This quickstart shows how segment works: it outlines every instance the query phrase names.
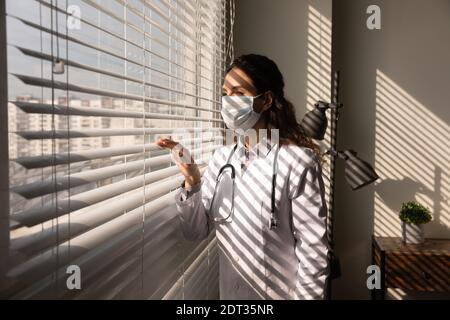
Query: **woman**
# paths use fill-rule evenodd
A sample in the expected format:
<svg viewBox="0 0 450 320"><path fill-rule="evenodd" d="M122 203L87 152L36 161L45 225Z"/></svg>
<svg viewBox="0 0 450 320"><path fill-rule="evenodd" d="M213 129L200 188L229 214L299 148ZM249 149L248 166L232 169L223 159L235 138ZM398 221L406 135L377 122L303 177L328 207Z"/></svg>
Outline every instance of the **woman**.
<svg viewBox="0 0 450 320"><path fill-rule="evenodd" d="M227 70L223 86L222 115L228 128L235 129L239 137L237 143L223 146L215 151L202 178L196 163L176 163L186 179L176 194L176 203L185 236L190 239L205 238L215 226L219 248L220 270L220 299L323 299L329 271L326 229L326 209L319 148L306 137L296 119L293 106L284 96L284 79L275 63L265 56L251 54L238 57ZM156 143L161 147L172 149L178 143L169 139L161 139ZM253 128L257 133L257 143L252 146L246 135ZM264 129L278 129L279 140L275 135L263 136ZM234 167L224 169L216 188L216 180L222 167L228 162ZM272 186L273 168L276 168L275 193ZM230 172L235 169L234 187Z"/></svg>

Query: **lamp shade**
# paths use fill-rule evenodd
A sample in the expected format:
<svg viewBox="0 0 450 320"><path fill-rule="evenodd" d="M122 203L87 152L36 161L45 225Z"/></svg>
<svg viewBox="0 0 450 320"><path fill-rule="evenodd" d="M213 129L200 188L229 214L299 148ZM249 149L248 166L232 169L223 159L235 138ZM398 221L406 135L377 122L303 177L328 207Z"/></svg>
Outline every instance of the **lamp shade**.
<svg viewBox="0 0 450 320"><path fill-rule="evenodd" d="M327 124L326 109L329 107L324 103L320 102L315 104L315 109L306 113L303 119L300 124L304 131L306 135L314 139L319 140L323 140L327 128Z"/></svg>
<svg viewBox="0 0 450 320"><path fill-rule="evenodd" d="M374 170L371 165L358 157L356 152L352 150L346 150L344 153L344 157L346 162L345 173L346 179L349 184L353 190L355 190L365 186L375 181L379 178Z"/></svg>

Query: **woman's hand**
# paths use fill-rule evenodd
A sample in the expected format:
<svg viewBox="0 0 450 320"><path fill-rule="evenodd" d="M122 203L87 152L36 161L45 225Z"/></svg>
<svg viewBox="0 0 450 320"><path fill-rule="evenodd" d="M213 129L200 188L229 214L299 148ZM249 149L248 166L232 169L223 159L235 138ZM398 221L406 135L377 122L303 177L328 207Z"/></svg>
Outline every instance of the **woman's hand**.
<svg viewBox="0 0 450 320"><path fill-rule="evenodd" d="M179 161L175 161L176 164L185 178L185 187L189 187L198 184L201 180L201 176L197 164L195 164L194 160L191 156L190 163L186 163ZM167 138L161 138L156 141L156 143L159 147L166 148L171 150L179 143ZM184 149L189 155L189 151L183 148L178 151L179 158L183 158L183 153Z"/></svg>

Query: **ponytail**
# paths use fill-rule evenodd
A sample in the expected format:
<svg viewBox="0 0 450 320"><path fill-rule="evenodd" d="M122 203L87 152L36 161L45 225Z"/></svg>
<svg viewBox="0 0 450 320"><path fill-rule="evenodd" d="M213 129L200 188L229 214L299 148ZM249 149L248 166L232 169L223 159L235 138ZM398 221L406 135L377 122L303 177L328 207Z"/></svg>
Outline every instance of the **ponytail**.
<svg viewBox="0 0 450 320"><path fill-rule="evenodd" d="M291 102L282 94L275 94L275 98L272 105L265 113L267 113L265 120L269 129L271 128L275 128L279 129L280 140L280 144L283 145L294 143L294 144L312 149L317 159L320 163L324 163L324 157L318 145L309 137L305 133L302 126L296 120L295 108Z"/></svg>

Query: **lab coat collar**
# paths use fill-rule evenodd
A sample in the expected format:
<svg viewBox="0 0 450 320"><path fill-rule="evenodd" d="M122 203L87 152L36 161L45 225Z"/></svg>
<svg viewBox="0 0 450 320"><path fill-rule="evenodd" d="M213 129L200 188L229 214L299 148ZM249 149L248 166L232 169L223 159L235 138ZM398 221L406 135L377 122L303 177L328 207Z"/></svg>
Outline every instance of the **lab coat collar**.
<svg viewBox="0 0 450 320"><path fill-rule="evenodd" d="M275 144L267 136L263 136L258 143L257 142L254 146L250 146L250 148L249 152L254 156L262 158L265 158L269 153L272 149ZM236 153L240 155L242 154L243 155L245 151L244 136L245 135L242 135L238 137L238 145L236 151Z"/></svg>

